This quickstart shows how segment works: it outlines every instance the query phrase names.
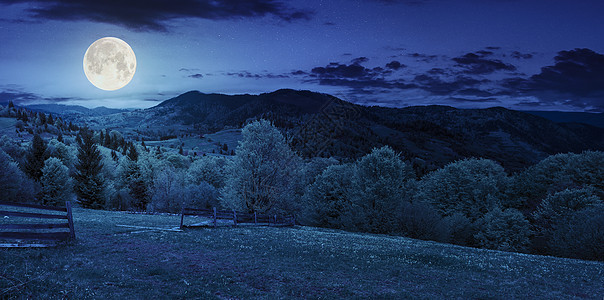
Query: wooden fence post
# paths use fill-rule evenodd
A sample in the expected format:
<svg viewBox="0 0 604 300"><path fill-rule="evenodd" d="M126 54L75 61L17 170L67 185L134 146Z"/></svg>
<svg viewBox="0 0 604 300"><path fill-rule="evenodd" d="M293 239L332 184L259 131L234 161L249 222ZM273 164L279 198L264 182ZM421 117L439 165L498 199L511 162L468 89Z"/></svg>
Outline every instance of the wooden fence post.
<svg viewBox="0 0 604 300"><path fill-rule="evenodd" d="M235 210L233 210L233 216L234 226L237 226L237 215Z"/></svg>
<svg viewBox="0 0 604 300"><path fill-rule="evenodd" d="M70 237L71 239L75 239L76 238L75 233L72 214L71 205L70 201L67 201L66 204L67 214L69 230L70 230Z"/></svg>
<svg viewBox="0 0 604 300"><path fill-rule="evenodd" d="M183 207L181 211L181 215L180 228L181 229L183 228L184 216L185 208Z"/></svg>
<svg viewBox="0 0 604 300"><path fill-rule="evenodd" d="M217 214L216 207L213 207L213 211L214 223L214 227L218 226L217 225Z"/></svg>
<svg viewBox="0 0 604 300"><path fill-rule="evenodd" d="M257 225L257 214L255 210L254 213L254 224Z"/></svg>

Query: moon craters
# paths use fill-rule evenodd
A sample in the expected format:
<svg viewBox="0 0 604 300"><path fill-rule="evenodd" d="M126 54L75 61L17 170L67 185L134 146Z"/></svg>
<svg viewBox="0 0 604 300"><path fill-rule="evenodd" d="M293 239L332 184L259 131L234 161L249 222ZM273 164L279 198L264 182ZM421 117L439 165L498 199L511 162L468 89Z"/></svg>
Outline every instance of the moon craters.
<svg viewBox="0 0 604 300"><path fill-rule="evenodd" d="M127 43L119 39L111 37L107 37L95 41L88 49L84 57L84 70L87 77L92 84L101 89L106 90L116 90L122 88L130 82L136 70L136 58L133 51Z"/></svg>

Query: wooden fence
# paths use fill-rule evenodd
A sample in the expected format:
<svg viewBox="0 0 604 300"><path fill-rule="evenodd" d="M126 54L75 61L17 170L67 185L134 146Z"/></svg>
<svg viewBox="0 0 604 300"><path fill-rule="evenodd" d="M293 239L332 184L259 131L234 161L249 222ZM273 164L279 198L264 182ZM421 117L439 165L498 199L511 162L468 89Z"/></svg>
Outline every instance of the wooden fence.
<svg viewBox="0 0 604 300"><path fill-rule="evenodd" d="M75 233L70 202L66 202L66 207L57 207L20 203L0 202L0 229L0 240L8 241L8 243L0 243L0 247L43 247L54 246L57 242L75 239ZM44 223L38 219L45 219L54 223ZM9 210L4 207L11 207L14 209ZM13 216L17 218L13 222ZM24 240L31 243L23 243ZM64 222L55 221L53 220L60 220ZM39 213L40 209L44 213ZM60 212L60 214L55 213Z"/></svg>
<svg viewBox="0 0 604 300"><path fill-rule="evenodd" d="M215 228L218 224L218 220L232 220L234 226L241 224L249 224L271 226L291 226L295 225L295 216L290 216L268 215L263 214L238 212L236 211L229 211L217 210L215 207L211 209L184 208L182 211L181 216L180 228L189 227L195 227L200 225L184 225L184 216L199 216L209 218L212 222L212 224Z"/></svg>

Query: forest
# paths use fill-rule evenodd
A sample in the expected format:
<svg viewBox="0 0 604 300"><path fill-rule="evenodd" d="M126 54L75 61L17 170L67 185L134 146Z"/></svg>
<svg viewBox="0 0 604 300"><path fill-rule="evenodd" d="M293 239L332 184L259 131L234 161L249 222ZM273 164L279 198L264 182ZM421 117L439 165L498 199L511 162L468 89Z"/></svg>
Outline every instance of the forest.
<svg viewBox="0 0 604 300"><path fill-rule="evenodd" d="M350 231L396 235L480 248L602 261L604 254L604 151L587 151L552 155L531 166L511 173L494 160L477 157L459 159L429 171L417 168L409 157L387 145L373 149L357 159L342 159L338 157L305 157L294 150L285 134L271 121L261 118L245 122L237 148L229 151L190 156L185 151L151 146L124 137L119 130L94 130L59 118L11 105L0 107L0 118L13 122L15 131L0 137L0 196L4 201L35 202L47 205L64 205L65 201L75 201L84 208L178 213L184 207L236 209L240 211L294 214L301 225L332 228Z"/></svg>

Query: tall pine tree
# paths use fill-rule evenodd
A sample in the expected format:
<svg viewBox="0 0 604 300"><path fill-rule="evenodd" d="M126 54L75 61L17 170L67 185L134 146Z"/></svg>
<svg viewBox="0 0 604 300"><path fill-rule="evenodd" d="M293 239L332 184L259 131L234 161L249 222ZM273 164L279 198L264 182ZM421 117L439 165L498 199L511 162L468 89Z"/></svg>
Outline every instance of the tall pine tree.
<svg viewBox="0 0 604 300"><path fill-rule="evenodd" d="M29 151L27 154L26 161L24 169L26 174L31 178L37 181L39 181L42 175L42 169L44 166L44 162L48 157L48 153L46 152L47 146L45 141L36 133L33 137Z"/></svg>
<svg viewBox="0 0 604 300"><path fill-rule="evenodd" d="M87 128L82 128L80 131L81 139L78 139L78 150L75 179L76 180L75 189L79 201L83 207L99 209L103 207L104 203L104 180L101 173L102 166L101 155L93 139L93 132Z"/></svg>

